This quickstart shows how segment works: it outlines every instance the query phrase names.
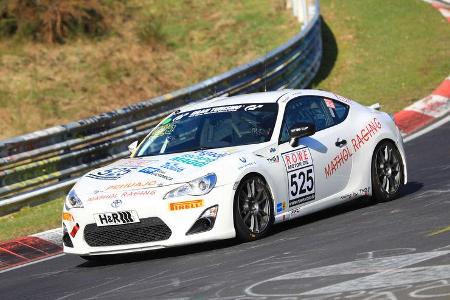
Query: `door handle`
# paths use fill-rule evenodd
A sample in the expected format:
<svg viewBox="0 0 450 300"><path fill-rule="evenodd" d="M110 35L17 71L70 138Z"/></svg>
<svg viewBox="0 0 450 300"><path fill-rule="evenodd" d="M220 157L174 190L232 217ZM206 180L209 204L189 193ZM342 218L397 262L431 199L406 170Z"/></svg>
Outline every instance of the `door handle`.
<svg viewBox="0 0 450 300"><path fill-rule="evenodd" d="M341 139L339 137L335 143L336 146L341 148L347 144L347 141L345 139Z"/></svg>

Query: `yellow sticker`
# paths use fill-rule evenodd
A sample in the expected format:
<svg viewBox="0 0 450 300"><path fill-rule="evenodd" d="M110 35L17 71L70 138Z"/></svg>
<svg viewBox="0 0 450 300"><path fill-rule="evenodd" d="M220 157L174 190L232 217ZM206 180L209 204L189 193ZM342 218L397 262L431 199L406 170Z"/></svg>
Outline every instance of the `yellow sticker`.
<svg viewBox="0 0 450 300"><path fill-rule="evenodd" d="M173 211L188 209L202 207L204 204L204 200L202 199L198 199L200 200L194 200L179 202L171 203L169 204L169 208L172 212Z"/></svg>

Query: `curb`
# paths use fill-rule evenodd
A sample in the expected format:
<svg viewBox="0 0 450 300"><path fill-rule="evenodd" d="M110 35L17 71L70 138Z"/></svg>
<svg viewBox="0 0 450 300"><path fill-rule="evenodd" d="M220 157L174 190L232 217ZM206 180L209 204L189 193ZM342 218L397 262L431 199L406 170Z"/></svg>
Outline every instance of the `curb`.
<svg viewBox="0 0 450 300"><path fill-rule="evenodd" d="M399 128L403 135L407 135L413 133L436 120L446 115L450 110L449 100L450 98L450 75L430 95L422 99L407 107L401 111L394 114L394 119L396 124ZM423 0L431 5L436 9L450 22L450 0Z"/></svg>
<svg viewBox="0 0 450 300"><path fill-rule="evenodd" d="M62 253L62 233L60 228L50 230L33 235L16 239L14 240L0 243L0 272L10 269L54 256Z"/></svg>
<svg viewBox="0 0 450 300"><path fill-rule="evenodd" d="M450 21L450 1L448 0L423 0L429 3L436 9L446 18L449 23Z"/></svg>
<svg viewBox="0 0 450 300"><path fill-rule="evenodd" d="M433 91L432 94L422 99L407 107L401 111L394 114L395 122L403 134L410 134L420 129L436 120L446 115L450 110L450 75L440 84L438 88Z"/></svg>

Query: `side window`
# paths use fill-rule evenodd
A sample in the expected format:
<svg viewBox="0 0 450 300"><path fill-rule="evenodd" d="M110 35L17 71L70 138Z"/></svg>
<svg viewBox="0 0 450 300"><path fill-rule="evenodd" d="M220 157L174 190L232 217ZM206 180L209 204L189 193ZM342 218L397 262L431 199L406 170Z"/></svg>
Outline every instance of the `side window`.
<svg viewBox="0 0 450 300"><path fill-rule="evenodd" d="M299 123L311 123L315 125L317 131L319 131L334 125L334 120L328 107L327 107L323 97L313 96L302 96L289 102L286 107L279 141L281 143L287 142L289 139L289 128Z"/></svg>
<svg viewBox="0 0 450 300"><path fill-rule="evenodd" d="M338 124L345 120L348 114L349 110L349 106L343 103L336 100L333 100L326 98L324 100L327 107L333 119L334 123L334 125Z"/></svg>

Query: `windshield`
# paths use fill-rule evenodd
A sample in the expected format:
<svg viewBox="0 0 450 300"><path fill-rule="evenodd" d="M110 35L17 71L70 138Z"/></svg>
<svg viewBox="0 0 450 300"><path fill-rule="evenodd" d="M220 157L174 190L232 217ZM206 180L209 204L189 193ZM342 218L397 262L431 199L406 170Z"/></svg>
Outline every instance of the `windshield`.
<svg viewBox="0 0 450 300"><path fill-rule="evenodd" d="M176 113L169 116L160 123L146 138L143 144L137 151L137 157L192 151L214 148L220 148L267 142L271 139L279 105L275 103L265 103L263 104L242 104L222 106L196 110L182 113Z"/></svg>

